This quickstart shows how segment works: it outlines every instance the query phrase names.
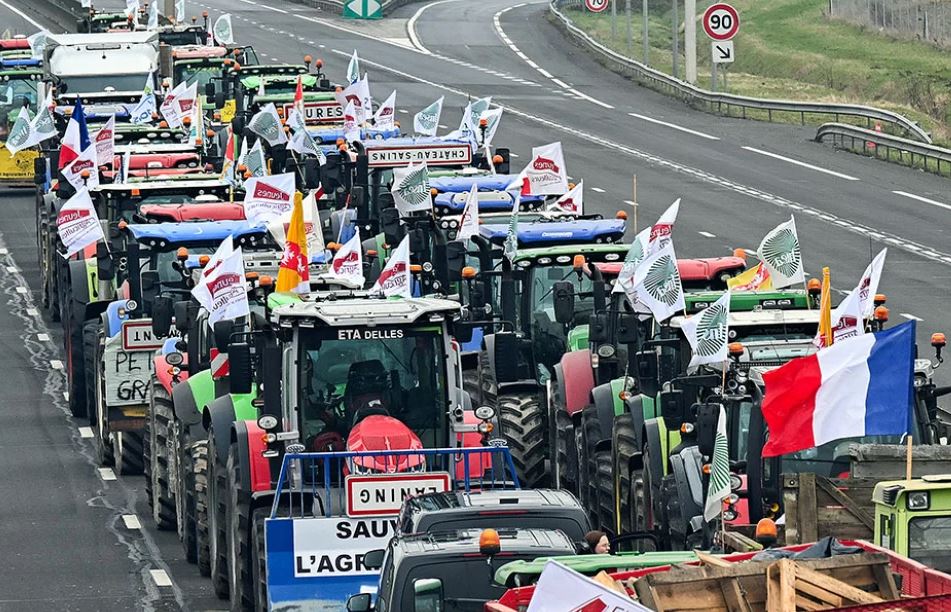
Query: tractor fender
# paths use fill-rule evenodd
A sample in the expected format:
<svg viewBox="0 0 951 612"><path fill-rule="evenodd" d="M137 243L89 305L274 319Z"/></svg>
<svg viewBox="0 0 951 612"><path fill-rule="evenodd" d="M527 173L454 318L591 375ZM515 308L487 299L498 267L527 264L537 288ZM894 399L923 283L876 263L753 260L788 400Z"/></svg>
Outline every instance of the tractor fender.
<svg viewBox="0 0 951 612"><path fill-rule="evenodd" d="M487 334L483 336L481 352L485 354L485 359L480 354L480 365L484 362L488 365L488 372L481 372L482 384L488 384L491 388L490 395L498 395L496 371L495 366L495 334Z"/></svg>
<svg viewBox="0 0 951 612"><path fill-rule="evenodd" d="M271 468L269 460L262 455L267 446L262 437L266 432L258 426L255 421L247 420L238 420L233 423L231 432L232 440L237 446L238 457L241 463L242 486L244 491L252 493L271 490Z"/></svg>
<svg viewBox="0 0 951 612"><path fill-rule="evenodd" d="M209 369L191 376L180 384L176 385L172 391L173 409L176 419L187 426L191 426L202 423L202 414L206 405L210 403L215 397L213 380ZM156 372L160 372L160 368L156 368Z"/></svg>
<svg viewBox="0 0 951 612"><path fill-rule="evenodd" d="M166 361L166 354L160 353L153 357L153 371L157 380L162 387L172 396L173 392L173 387L180 385L188 379L189 375L184 363L180 367L180 371L178 375L178 382L174 384L171 368Z"/></svg>
<svg viewBox="0 0 951 612"><path fill-rule="evenodd" d="M611 434L613 427L615 412L613 387L612 383L605 383L594 388L591 392L591 397L596 410L600 426L601 435L606 437L596 442L596 450L598 451L611 449Z"/></svg>
<svg viewBox="0 0 951 612"><path fill-rule="evenodd" d="M656 419L650 419L645 423L643 435L643 446L648 449L651 474L654 475L654 481L650 483L652 490L652 499L659 499L660 485L660 478L667 473L666 467L667 463L666 459L663 455L663 449L661 441L661 433Z"/></svg>
<svg viewBox="0 0 951 612"><path fill-rule="evenodd" d="M565 408L570 416L580 412L588 404L590 395L594 386L594 378L591 363L590 351L586 349L566 353L562 357L559 364L562 374L558 379L558 384L562 385L561 397L565 400Z"/></svg>
<svg viewBox="0 0 951 612"><path fill-rule="evenodd" d="M251 465L251 456L249 450L250 436L245 422L241 421L236 421L232 423L230 430L230 443L235 444L237 451L237 456L240 466L239 472L241 479L241 490L247 492L251 492L251 483L253 479L251 475L252 466ZM216 426L216 442L220 438L217 432L217 423Z"/></svg>
<svg viewBox="0 0 951 612"><path fill-rule="evenodd" d="M203 410L202 423L206 430L211 431L212 427L215 435L215 448L219 465L225 465L227 461L227 454L231 437L232 425L235 421L234 402L229 394L216 399Z"/></svg>
<svg viewBox="0 0 951 612"><path fill-rule="evenodd" d="M641 395L634 395L624 401L624 410L630 413L634 424L634 431L636 435L635 447L640 450L643 449L644 441L644 432L645 418L643 404ZM642 454L635 455L637 465L632 465L632 469L640 469L642 466Z"/></svg>
<svg viewBox="0 0 951 612"><path fill-rule="evenodd" d="M529 394L533 394L537 392L539 388L538 382L534 380L523 380L497 384L498 395Z"/></svg>
<svg viewBox="0 0 951 612"><path fill-rule="evenodd" d="M76 258L68 260L67 265L68 281L72 288L72 294L74 302L84 306L91 301L89 287L88 268L85 260Z"/></svg>
<svg viewBox="0 0 951 612"><path fill-rule="evenodd" d="M119 299L109 303L106 307L103 316L103 329L107 338L111 338L121 331L122 322L129 319L127 307L127 300L123 299ZM120 309L125 311L123 314L118 313Z"/></svg>

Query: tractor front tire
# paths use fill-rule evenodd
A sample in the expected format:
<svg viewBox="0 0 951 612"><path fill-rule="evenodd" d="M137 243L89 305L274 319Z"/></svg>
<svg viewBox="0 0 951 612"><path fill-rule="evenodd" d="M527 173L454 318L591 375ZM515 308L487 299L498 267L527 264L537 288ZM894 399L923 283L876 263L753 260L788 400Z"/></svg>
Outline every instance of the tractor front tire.
<svg viewBox="0 0 951 612"><path fill-rule="evenodd" d="M502 438L506 439L522 487L534 488L540 485L545 477L546 441L545 421L543 408L539 404L537 395L502 395L498 397L498 404Z"/></svg>

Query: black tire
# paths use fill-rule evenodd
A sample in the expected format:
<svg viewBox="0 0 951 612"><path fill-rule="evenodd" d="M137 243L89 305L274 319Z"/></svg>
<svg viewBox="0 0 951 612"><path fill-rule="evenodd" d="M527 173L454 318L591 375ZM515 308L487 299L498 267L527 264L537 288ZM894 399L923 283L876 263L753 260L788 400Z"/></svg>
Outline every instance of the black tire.
<svg viewBox="0 0 951 612"><path fill-rule="evenodd" d="M171 398L166 389L153 377L152 381L148 423L150 427L150 439L148 445L150 451L149 472L153 504L153 517L160 530L172 530L177 528L177 517L174 494L170 485L169 458L170 441L169 434L173 417Z"/></svg>
<svg viewBox="0 0 951 612"><path fill-rule="evenodd" d="M595 446L602 438L601 429L597 409L594 405L590 405L583 409L581 426L582 432L582 447L583 455L582 460L578 462L579 472L583 472L584 485L581 492L585 501L584 506L591 516L593 524L598 522L597 511L598 504L597 499L598 494L597 469L595 461Z"/></svg>
<svg viewBox="0 0 951 612"><path fill-rule="evenodd" d="M232 443L229 447L227 463L228 482L227 529L227 545L229 576L229 589L231 610L237 611L253 609L255 586L253 581L254 569L254 557L251 547L251 525L250 492L244 489L242 474L248 467L242 465L238 453L237 443Z"/></svg>
<svg viewBox="0 0 951 612"><path fill-rule="evenodd" d="M498 398L499 415L502 436L507 442L522 487L533 488L540 486L546 477L545 465L546 451L546 435L544 413L536 395L503 395Z"/></svg>
<svg viewBox="0 0 951 612"><path fill-rule="evenodd" d="M142 432L133 431L113 432L112 437L115 461L115 470L117 474L125 476L138 475L143 474L143 437Z"/></svg>
<svg viewBox="0 0 951 612"><path fill-rule="evenodd" d="M68 384L68 402L71 414L77 418L87 418L87 399L86 378L85 374L87 365L84 358L85 328L85 322L70 308L68 317L64 325L64 335ZM71 304L71 289L70 292L69 290Z"/></svg>
<svg viewBox="0 0 951 612"><path fill-rule="evenodd" d="M615 484L612 461L612 453L606 449L595 453L593 459L596 478L598 523L603 530L615 535L620 535L615 518L616 514L615 499Z"/></svg>
<svg viewBox="0 0 951 612"><path fill-rule="evenodd" d="M496 407L498 403L497 390L490 389L490 385L495 385L496 383L492 378L492 370L490 366L490 360L488 352L484 350L480 350L479 357L479 364L478 369L481 404Z"/></svg>
<svg viewBox="0 0 951 612"><path fill-rule="evenodd" d="M72 389L70 389L70 410L74 417L81 418L87 418L90 423L94 422L96 394L96 371L97 365L100 320L93 319L85 322L82 329L83 349L83 369L85 384L82 392L85 399L82 405L72 403ZM76 413L82 408L82 414Z"/></svg>
<svg viewBox="0 0 951 612"><path fill-rule="evenodd" d="M194 479L191 452L183 451L179 458L180 471L174 495L176 504L176 522L186 561L193 564L197 562L197 543L195 525L195 501L194 494L186 495L185 488L194 489Z"/></svg>
<svg viewBox="0 0 951 612"><path fill-rule="evenodd" d="M636 531L648 531L656 534L658 538L658 550L669 550L669 534L665 506L656 499L653 492L654 478L661 478L661 475L654 476L651 466L651 454L650 447L645 444L642 451L642 462L643 466L639 477L634 480L634 508L632 512ZM644 547L639 547L640 551L645 551Z"/></svg>
<svg viewBox="0 0 951 612"><path fill-rule="evenodd" d="M629 533L636 530L632 514L633 500L633 477L631 469L631 459L637 452L636 435L633 416L626 412L615 417L612 433L612 451L613 462L612 469L613 473L618 480L618 494L620 501L620 512L622 533Z"/></svg>
<svg viewBox="0 0 951 612"><path fill-rule="evenodd" d="M101 466L112 466L115 462L114 452L111 435L109 430L107 416L102 397L103 385L103 365L102 360L103 340L99 332L96 343L94 357L94 377L91 385L93 394L93 402L90 406L90 421L94 435L94 443L96 458Z"/></svg>
<svg viewBox="0 0 951 612"><path fill-rule="evenodd" d="M472 370L463 370L462 381L463 390L469 393L474 408L481 406L481 394L480 381L478 369Z"/></svg>
<svg viewBox="0 0 951 612"><path fill-rule="evenodd" d="M675 479L671 473L661 480L661 502L666 510L666 517L669 528L669 542L670 550L680 551L688 549L686 540L687 526L686 521L682 515L680 502Z"/></svg>
<svg viewBox="0 0 951 612"><path fill-rule="evenodd" d="M576 477L571 465L574 453L572 449L574 442L574 434L572 421L566 410L560 383L556 378L551 384L552 393L550 397L551 413L548 420L549 424L549 446L551 458L554 463L553 472L557 471L561 488L573 491L577 490ZM556 366L556 372L560 372L560 368Z"/></svg>
<svg viewBox="0 0 951 612"><path fill-rule="evenodd" d="M252 513L252 550L254 554L253 570L254 600L253 609L257 612L266 612L268 608L268 603L266 571L265 526L265 521L270 515L270 508L256 508Z"/></svg>
<svg viewBox="0 0 951 612"><path fill-rule="evenodd" d="M225 466L219 466L217 459L217 452L215 446L215 433L212 427L208 434L207 454L208 484L206 491L207 502L210 574L215 594L221 599L228 599L229 593L229 576L227 564L226 513L227 502L224 495L227 483Z"/></svg>
<svg viewBox="0 0 951 612"><path fill-rule="evenodd" d="M196 562L201 575L207 577L211 575L209 527L208 518L208 446L207 441L199 441L190 447L191 467L191 486L186 485L185 489L186 499L190 498L191 502L186 501L186 508L192 507L195 512L190 518L193 523L194 534L196 546ZM190 524L186 522L186 531L190 529Z"/></svg>

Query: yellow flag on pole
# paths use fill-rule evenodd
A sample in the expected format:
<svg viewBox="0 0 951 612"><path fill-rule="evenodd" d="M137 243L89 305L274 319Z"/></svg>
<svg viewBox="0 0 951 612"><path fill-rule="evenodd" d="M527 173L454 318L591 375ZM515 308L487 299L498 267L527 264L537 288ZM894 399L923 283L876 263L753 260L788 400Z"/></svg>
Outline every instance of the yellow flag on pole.
<svg viewBox="0 0 951 612"><path fill-rule="evenodd" d="M822 271L823 275L821 290L820 307L820 321L819 330L823 348L832 345L834 339L833 335L831 317L831 290L830 271L828 267L824 267Z"/></svg>
<svg viewBox="0 0 951 612"><path fill-rule="evenodd" d="M307 240L302 203L303 197L300 192L296 192L292 214L286 236L285 246L279 269L275 291L280 292L290 292L305 293L310 290L309 280L309 258L307 250Z"/></svg>

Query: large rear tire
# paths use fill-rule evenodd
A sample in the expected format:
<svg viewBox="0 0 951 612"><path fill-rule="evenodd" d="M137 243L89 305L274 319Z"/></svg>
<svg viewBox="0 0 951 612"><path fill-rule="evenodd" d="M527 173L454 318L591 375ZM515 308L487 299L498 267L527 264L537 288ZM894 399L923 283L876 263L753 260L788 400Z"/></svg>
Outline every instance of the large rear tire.
<svg viewBox="0 0 951 612"><path fill-rule="evenodd" d="M620 535L616 521L615 494L615 484L612 461L612 453L608 450L603 450L595 453L593 460L597 486L597 504L598 522L601 528L615 535Z"/></svg>
<svg viewBox="0 0 951 612"><path fill-rule="evenodd" d="M93 403L90 407L90 419L94 435L94 442L96 457L101 466L112 466L115 462L113 445L108 425L107 412L103 398L103 372L104 366L101 358L103 347L103 340L98 333L95 349L94 360Z"/></svg>
<svg viewBox="0 0 951 612"><path fill-rule="evenodd" d="M237 443L232 443L229 447L227 464L228 482L227 531L227 543L229 578L229 589L231 609L237 611L253 609L255 586L253 581L254 569L254 557L251 547L251 525L250 492L244 490L242 474L246 466L242 466L238 454Z"/></svg>
<svg viewBox="0 0 951 612"><path fill-rule="evenodd" d="M229 579L227 563L226 512L227 503L225 495L227 483L225 466L219 465L215 445L215 433L213 428L209 430L207 448L208 470L207 503L210 570L210 575L215 593L220 599L228 599L229 591Z"/></svg>
<svg viewBox="0 0 951 612"><path fill-rule="evenodd" d="M210 547L210 537L208 515L208 443L204 440L196 443L191 447L190 452L192 469L191 476L193 486L186 486L185 492L186 498L190 497L192 502L186 501L186 509L190 506L194 508L193 522L196 545L196 562L201 575L207 577L211 575ZM187 531L190 523L186 523Z"/></svg>
<svg viewBox="0 0 951 612"><path fill-rule="evenodd" d="M254 560L253 564L254 606L255 612L266 612L268 608L268 602L266 572L265 523L270 514L270 508L256 508L252 514L252 549L254 553Z"/></svg>
<svg viewBox="0 0 951 612"><path fill-rule="evenodd" d="M546 438L544 411L539 404L537 395L532 395L501 395L498 399L499 414L502 436L507 442L521 485L528 488L537 488L545 478Z"/></svg>
<svg viewBox="0 0 951 612"><path fill-rule="evenodd" d="M148 446L150 450L150 476L153 505L153 517L160 530L172 530L177 528L177 517L174 494L170 485L169 458L169 434L173 416L171 398L167 390L153 377L149 416L150 436Z"/></svg>
<svg viewBox="0 0 951 612"><path fill-rule="evenodd" d="M583 409L581 426L582 432L582 450L584 454L579 464L579 472L584 471L584 485L581 492L583 497L585 507L591 517L593 523L598 524L598 480L597 465L595 461L596 453L595 449L597 442L602 439L601 428L597 410L593 404Z"/></svg>
<svg viewBox="0 0 951 612"><path fill-rule="evenodd" d="M631 467L631 460L637 451L634 421L630 413L625 412L615 417L612 433L612 471L618 482L618 493L622 533L628 533L636 530L632 514L633 498L633 477Z"/></svg>
<svg viewBox="0 0 951 612"><path fill-rule="evenodd" d="M96 384L97 355L100 321L96 319L85 321L82 328L83 358L84 389L82 389L83 401L78 403L72 401L73 388L71 384L69 391L69 403L71 414L78 418L87 418L90 423L94 422L96 394Z"/></svg>
<svg viewBox="0 0 951 612"><path fill-rule="evenodd" d="M468 392L474 408L478 407L482 404L481 399L481 391L479 373L478 369L472 369L468 370L463 370L462 381L463 390Z"/></svg>
<svg viewBox="0 0 951 612"><path fill-rule="evenodd" d="M122 431L111 433L115 460L115 470L117 474L125 476L138 475L143 474L143 436L141 431Z"/></svg>

